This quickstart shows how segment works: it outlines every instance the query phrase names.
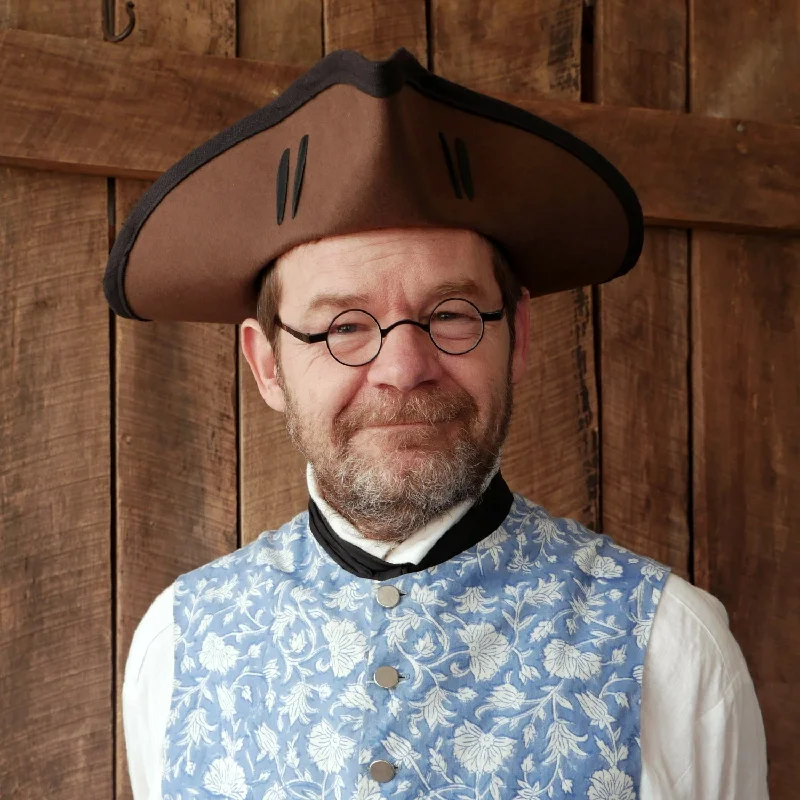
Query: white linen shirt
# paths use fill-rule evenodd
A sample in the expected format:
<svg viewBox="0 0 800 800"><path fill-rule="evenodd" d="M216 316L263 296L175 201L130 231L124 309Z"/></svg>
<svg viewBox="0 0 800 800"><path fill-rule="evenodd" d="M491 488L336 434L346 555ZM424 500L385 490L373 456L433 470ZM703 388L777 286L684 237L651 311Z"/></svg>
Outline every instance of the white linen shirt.
<svg viewBox="0 0 800 800"><path fill-rule="evenodd" d="M762 715L745 659L730 630L726 609L717 598L671 572L666 580L652 625L643 668L640 727L642 767L639 800L768 800L766 743ZM173 588L171 584L153 601L134 633L126 664L122 693L123 726L134 800L161 800L163 749L171 703L174 658L173 643ZM366 540L319 496L310 464L307 469L308 492L338 536L391 563L419 563L441 535L469 510L471 501L458 505L398 545Z"/></svg>

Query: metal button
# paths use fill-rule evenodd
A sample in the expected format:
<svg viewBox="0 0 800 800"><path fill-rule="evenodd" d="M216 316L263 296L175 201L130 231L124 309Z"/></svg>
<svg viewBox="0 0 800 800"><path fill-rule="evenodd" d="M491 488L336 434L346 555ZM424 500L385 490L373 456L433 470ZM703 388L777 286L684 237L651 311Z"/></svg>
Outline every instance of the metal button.
<svg viewBox="0 0 800 800"><path fill-rule="evenodd" d="M381 586L377 591L377 600L380 605L389 608L396 606L400 600L400 592L395 586L389 585Z"/></svg>
<svg viewBox="0 0 800 800"><path fill-rule="evenodd" d="M396 773L395 767L389 762L382 760L376 760L370 764L370 774L371 778L380 783L384 783L393 779Z"/></svg>
<svg viewBox="0 0 800 800"><path fill-rule="evenodd" d="M392 688L396 686L400 680L400 676L397 670L391 666L381 666L374 672L374 679L377 684L384 688Z"/></svg>

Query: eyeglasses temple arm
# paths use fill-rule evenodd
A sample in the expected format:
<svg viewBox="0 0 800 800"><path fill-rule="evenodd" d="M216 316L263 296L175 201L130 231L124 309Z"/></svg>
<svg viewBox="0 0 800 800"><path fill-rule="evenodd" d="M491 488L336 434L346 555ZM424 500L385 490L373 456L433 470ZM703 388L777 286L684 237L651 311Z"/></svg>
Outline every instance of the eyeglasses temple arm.
<svg viewBox="0 0 800 800"><path fill-rule="evenodd" d="M499 310L491 312L479 312L481 317L485 321L495 321L499 320L503 317L505 310L504 308L499 309Z"/></svg>
<svg viewBox="0 0 800 800"><path fill-rule="evenodd" d="M277 316L275 319L276 324L283 330L306 343L314 343L324 341L327 336L327 332L316 334L307 334L296 330L284 324Z"/></svg>

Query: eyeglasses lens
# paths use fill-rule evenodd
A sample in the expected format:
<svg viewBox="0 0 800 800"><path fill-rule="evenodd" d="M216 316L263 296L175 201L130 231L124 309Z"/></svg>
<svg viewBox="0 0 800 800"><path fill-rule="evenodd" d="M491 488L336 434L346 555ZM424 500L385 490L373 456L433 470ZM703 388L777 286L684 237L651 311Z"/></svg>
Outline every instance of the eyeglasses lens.
<svg viewBox="0 0 800 800"><path fill-rule="evenodd" d="M377 353L380 348L381 340L381 334L377 323L369 314L356 310L351 310L338 315L333 321L328 331L328 346L332 355L343 364L357 366L370 361Z"/></svg>
<svg viewBox="0 0 800 800"><path fill-rule="evenodd" d="M469 302L462 300L454 299L445 301L435 308L430 320L431 335L438 347L449 354L463 354L474 348L481 339L483 332L483 321L477 308Z"/></svg>

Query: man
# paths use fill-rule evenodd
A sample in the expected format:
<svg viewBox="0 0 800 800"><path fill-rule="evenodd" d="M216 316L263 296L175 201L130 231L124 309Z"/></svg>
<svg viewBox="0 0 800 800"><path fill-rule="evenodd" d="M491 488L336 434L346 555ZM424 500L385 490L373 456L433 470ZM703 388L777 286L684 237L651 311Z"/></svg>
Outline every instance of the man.
<svg viewBox="0 0 800 800"><path fill-rule="evenodd" d="M513 388L525 373L530 329L529 298L548 281L522 265L516 231L492 238L467 225L409 225L410 207L395 199L399 226L366 224L387 218L356 200L346 222L272 247L264 270L258 265L215 305L200 285L217 279L188 280L198 264L181 261L187 293L172 297L145 254L169 246L170 195L153 192L123 238L127 261L126 293L108 297L127 316L202 318L236 314L252 275L258 275L254 312L241 320L241 346L262 397L270 407L285 414L290 438L308 460L309 509L245 547L181 577L156 599L136 630L126 667L122 713L135 800L187 797L264 798L495 798L579 797L600 800L675 798L766 799L766 753L762 720L748 669L720 602L655 562L509 491L498 469L512 409ZM629 270L639 255L641 242L581 267L594 280L618 274L623 253ZM479 158L472 163L475 198L487 179ZM235 222L230 219L201 244L211 249ZM190 198L211 190L213 175L195 181ZM198 222L203 213L175 201L174 208ZM635 230L631 206L619 218ZM413 179L382 177L406 188ZM600 247L606 239L598 233L587 245ZM209 166L224 159L205 150ZM116 272L106 287L123 285ZM245 260L238 251L229 270Z"/></svg>

